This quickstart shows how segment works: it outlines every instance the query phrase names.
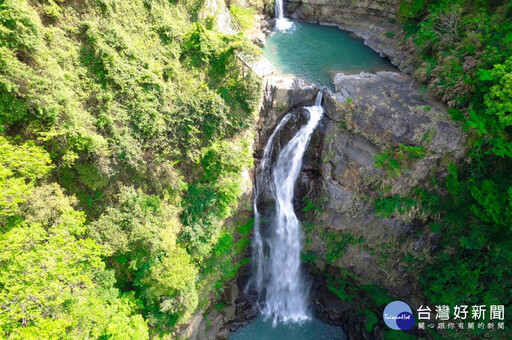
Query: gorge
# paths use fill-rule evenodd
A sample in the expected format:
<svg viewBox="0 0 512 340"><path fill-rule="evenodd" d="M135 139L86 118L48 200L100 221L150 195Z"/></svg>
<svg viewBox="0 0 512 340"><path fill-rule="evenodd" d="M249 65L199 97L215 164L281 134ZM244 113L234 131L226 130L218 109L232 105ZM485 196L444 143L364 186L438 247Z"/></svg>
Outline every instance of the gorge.
<svg viewBox="0 0 512 340"><path fill-rule="evenodd" d="M281 313L287 304L280 299L277 309L272 299L268 307L266 284L271 276L264 268L272 262L272 251L265 253L263 223L267 228L267 238L280 226L272 223L277 192L273 192L271 165L280 157L275 148L284 150L305 119L300 117L301 107L312 105L320 89L313 82L333 88L324 92L324 117L312 135L296 185L293 206L304 228L302 260L306 265L308 273L303 279L313 287L311 299L307 303L310 313L330 325L343 326L350 339L371 339L387 337L389 333L379 320L382 308L394 298L406 301L414 310L422 304L423 298L418 280L403 259L420 258L427 262L439 249L439 236L431 231L418 235L418 222L404 215L382 216L375 212L373 205L384 191L386 196L406 197L433 178L446 178L449 164L460 162L465 150L466 137L460 126L446 114L447 108L432 96L421 91L420 85L409 75L399 72L382 59L372 66L373 54L365 60L356 52L359 69L349 62L323 66L318 56L310 59L320 70L314 75L305 75L307 82L289 77L269 76L266 80L264 103L261 111L256 153L261 155L255 175L254 198L255 221L252 247L252 277L240 280L238 286L247 288L240 296L232 329L234 339L266 337L273 339L293 334ZM322 45L323 38L328 46L336 35L345 33L325 26L333 35L319 34L309 43L308 37L300 36L303 22L293 22L293 30L271 33L264 48L266 58L283 65L284 73L301 76L308 71L308 58L301 55L312 51L331 56L340 55L340 51L331 51ZM341 29L349 29L361 35L367 45L388 58L401 70L410 71L411 61L407 51L396 45L397 39L386 38L383 30L396 31L388 20L378 19L380 14L355 14L349 6L345 10L352 15L348 21L337 21ZM378 167L375 156L402 153L405 159L398 158L403 168L396 171L386 163ZM287 272L297 272L295 263L286 270L276 270L284 286L297 288L301 281L288 282ZM287 6L295 17L311 20L303 12L305 6L295 9L293 2ZM298 34L297 45L290 41L274 43L274 38L290 38ZM349 42L350 53L362 46L361 41ZM236 329L260 313L264 316L240 329ZM357 20L366 16L371 24L363 28ZM325 339L343 339L343 333L333 333ZM288 243L280 240L278 247L281 252ZM303 308L298 306L296 319L300 320ZM410 337L418 337L418 329L412 329ZM308 327L306 323L297 323L295 328ZM251 296L250 287L256 288L256 296ZM293 66L295 57L304 59ZM269 198L260 197L266 189ZM412 211L411 216L423 213ZM358 73L366 70L374 73Z"/></svg>
<svg viewBox="0 0 512 340"><path fill-rule="evenodd" d="M272 42L275 37L271 34L265 47L265 54L270 60L284 63L283 69L294 75L301 75L308 71L307 49L335 57L337 63L322 65L319 57L311 57L311 62L322 69L316 74L305 78L331 87L334 81L334 92L328 91L325 99L326 117L314 136L301 171L294 205L306 223L304 257L311 257L309 269L335 273L337 268L346 268L358 275L361 282L354 295L364 307L342 307L330 301L337 289L336 281L313 280L317 291L313 294L312 311L329 324L344 325L351 338L381 338L383 329L364 327L378 312L370 311L382 308L378 303L361 315L361 308L369 308L364 300L379 299L390 302L388 294L380 292L368 298L365 289L379 291L380 287L418 307L414 301L420 302L421 294L415 293L414 280L402 266L394 267L405 256L410 256L411 251L426 254L435 249L437 240L434 234L426 235L419 239L413 234L414 226L397 219L382 219L372 213L373 208L365 202L374 195L378 187L391 184L391 193L405 195L432 176L443 176L450 161L457 161L463 154L464 136L456 124L450 123L443 106L432 98L418 93L418 85L410 77L399 73L385 62L372 64L372 59L360 59L357 42L346 45L348 53L355 53L361 72L366 67L377 74L364 73L348 75L339 72L353 72L357 64L342 61L351 59L341 57L345 45L336 45L341 51L331 51L321 45L324 38L328 46L336 35L319 36L310 45L301 33L302 23L296 22L292 32L275 33L289 39L296 33L299 37L295 46L290 40L283 44L283 52ZM271 160L277 132L290 125L291 113L281 115L291 110L297 114L299 107L311 101L318 87L305 85L299 81L271 76L267 80L264 105L261 115L263 129L259 136L269 136L264 148L256 174L254 197L255 224L252 254L254 276L249 280L248 287L256 281L258 294L265 296L263 266L260 261L265 261L258 204L262 189L272 177L271 172L265 169ZM374 156L386 149L403 143L415 147L428 150L429 158L421 162L408 161L408 168L394 184L374 164ZM268 307L263 299L262 314L279 322L279 311ZM234 333L233 339L241 339L263 332L243 330ZM285 286L289 270L278 269L280 279ZM276 339L287 333L278 332L265 335ZM335 75L331 81L324 70L330 68ZM281 252L289 243L281 240L278 244ZM293 58L305 58L294 67ZM267 221L268 228L276 228L280 226ZM384 264L374 258L386 255ZM286 138L281 143L284 152L287 147ZM332 339L343 338L343 334L333 335ZM266 325L256 321L260 330ZM271 195L276 195L272 188L267 188ZM267 54L271 48L276 55ZM271 251L267 262L272 261ZM289 266L294 273L296 266ZM266 221L273 220L267 214ZM398 248L397 240L403 244Z"/></svg>
<svg viewBox="0 0 512 340"><path fill-rule="evenodd" d="M275 141L277 135L286 134L285 129L290 127L289 121L300 121L296 115L300 115L300 110L295 109L279 118L265 145L260 161L254 176L253 197L254 224L253 229L251 275L244 290L245 295L253 288L257 293L256 304L263 317L234 333L230 339L280 339L281 337L303 339L317 338L319 334L325 334L322 339L342 339L346 337L341 329L336 334L322 329L323 325L310 326L313 330L311 335L299 335L302 327L308 327L312 313L316 313L320 306L315 306L317 310L311 310L308 297L310 284L303 275L300 268L302 244L304 236L294 210L297 206L294 191L305 152L314 129L321 119L324 111L321 105L324 90L319 88L314 106L304 108L309 115L308 120L274 155L275 144L279 147L279 139ZM325 86L332 87L332 74L356 70L376 71L374 64L377 68L393 70L389 65L368 53L369 49L359 47L360 42L353 42L349 39L339 40L344 33L297 22L293 23L283 18L283 3L279 0L276 4L276 28L267 41L265 48L267 58L278 65L278 72L283 72L295 76L307 75L306 79ZM275 203L274 210L267 204L265 208L273 212L264 214L262 219L258 205L261 195L266 193ZM351 101L350 95L336 87L339 97L334 100L342 103L344 98ZM307 30L316 30L320 33L314 38L310 38ZM272 101L272 106L276 105L273 95L267 93L265 100ZM265 323L270 317L273 321L271 331ZM325 62L321 60L322 56L330 56L332 60ZM310 187L308 194L319 190L319 187ZM351 338L362 336L351 331ZM369 76L361 74L354 77L360 79ZM302 201L313 197L303 196ZM331 46L340 50L330 50ZM300 101L305 98L296 96Z"/></svg>
<svg viewBox="0 0 512 340"><path fill-rule="evenodd" d="M277 339L282 336L297 338L303 327L311 327L313 334L325 333L324 339L345 339L344 333L340 330L332 334L324 331L317 320L314 324L310 320L314 311L310 309L309 296L309 285L300 268L303 234L294 210L294 194L296 183L302 164L302 160L312 134L323 115L322 100L323 91L320 87L313 106L303 108L308 117L306 122L286 144L282 145L274 156L276 134L281 135L281 129L290 128L289 120L296 121L300 112L291 112L283 116L268 138L254 179L253 196L254 224L253 228L251 276L243 292L255 289L258 295L257 304L262 313L264 320L273 319L273 329L265 331L265 323L261 324L252 331L255 326L247 326L233 335L232 339L260 338ZM276 30L267 41L266 51L278 34L289 40L269 47L274 49L271 61L283 60L283 68L289 70L291 75L311 74L308 80L315 81L320 80L320 85L333 86L325 69L341 71L357 69L358 65L362 69L372 70L375 64L392 69L377 56L373 56L368 48L359 49L361 42L349 40L337 41L337 37L343 37L343 32L339 31L326 35L319 32L317 38L308 38L307 30L316 30L314 26L309 27L302 23L288 21L282 17L282 1L276 1ZM273 213L264 213L263 225L266 230L262 230L262 217L259 212L258 203L261 194L269 195L275 203L275 208L265 207ZM322 63L317 56L309 54L322 50L323 55L331 56L332 60ZM294 65L294 55L298 56L302 62ZM315 65L320 71L315 71L307 65ZM276 327L287 327L288 331L274 329ZM363 54L368 53L369 58L361 60ZM329 46L336 47L340 50L329 50ZM308 335L302 335L304 339L308 339Z"/></svg>

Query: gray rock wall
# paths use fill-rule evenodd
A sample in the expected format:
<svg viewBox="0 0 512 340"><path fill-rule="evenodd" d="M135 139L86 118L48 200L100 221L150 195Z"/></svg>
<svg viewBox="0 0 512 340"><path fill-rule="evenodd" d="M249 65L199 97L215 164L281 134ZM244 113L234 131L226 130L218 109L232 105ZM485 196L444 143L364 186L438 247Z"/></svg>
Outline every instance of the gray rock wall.
<svg viewBox="0 0 512 340"><path fill-rule="evenodd" d="M374 214L373 200L382 192L406 196L433 177L440 178L445 177L448 164L461 158L464 154L464 136L460 127L450 122L443 106L428 98L422 98L418 92L418 87L409 76L397 73L383 72L376 75L364 74L348 76L340 74L335 77L336 93L325 95L324 105L326 112L323 128L319 130L310 147L312 156L306 160L298 190L299 194L311 192L309 199L321 203L323 211L315 215L312 220L317 229L312 232L306 249L314 252L321 258L325 258L326 250L320 229L324 228L361 238L361 243L348 244L343 255L335 260L332 264L352 271L364 280L385 287L391 295L410 298L415 285L415 276L408 273L403 257L414 252L428 256L435 238L432 234L418 246L417 227L405 216L401 219L383 219ZM400 145L421 146L425 151L425 157L410 162L407 169L401 169L401 176L390 177L385 171L375 166L375 155ZM316 177L309 175L316 172Z"/></svg>
<svg viewBox="0 0 512 340"><path fill-rule="evenodd" d="M451 122L444 106L428 97L420 95L419 86L407 75L381 71L377 74L337 75L335 79L335 93L325 92L323 103L325 114L308 147L296 189L296 209L300 215L305 233L305 253L314 254L313 271L326 271L335 277L342 270L355 274L362 283L382 286L388 293L415 306L421 304L423 299L416 274L410 272L405 258L409 256L422 257L426 262L436 247L437 237L424 228L421 222L404 215L397 218L381 218L374 213L373 201L383 192L405 196L433 178L444 178L449 163L459 161L464 155L464 142L466 137L459 126ZM276 123L289 109L311 104L318 91L316 87L278 77L270 77L267 82L263 109L261 113L259 139L257 150L261 150ZM398 176L390 177L385 170L375 167L375 155L400 146L421 146L425 152L424 158L411 160ZM306 205L305 198L317 206L316 211L300 211ZM344 242L343 251L332 254L333 241L337 247ZM288 137L283 133L282 146Z"/></svg>

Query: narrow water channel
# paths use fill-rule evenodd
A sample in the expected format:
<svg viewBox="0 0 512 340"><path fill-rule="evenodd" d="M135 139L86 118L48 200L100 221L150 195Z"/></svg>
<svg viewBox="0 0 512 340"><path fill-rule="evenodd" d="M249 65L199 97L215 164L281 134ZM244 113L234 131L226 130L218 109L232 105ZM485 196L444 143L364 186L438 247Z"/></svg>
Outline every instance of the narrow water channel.
<svg viewBox="0 0 512 340"><path fill-rule="evenodd" d="M277 30L268 36L264 50L264 56L273 63L278 73L292 75L333 89L332 80L336 73L342 72L348 74L352 73L386 71L398 71L388 60L364 45L362 40L352 36L349 32L343 31L335 27L299 22L293 22L293 28L286 30Z"/></svg>

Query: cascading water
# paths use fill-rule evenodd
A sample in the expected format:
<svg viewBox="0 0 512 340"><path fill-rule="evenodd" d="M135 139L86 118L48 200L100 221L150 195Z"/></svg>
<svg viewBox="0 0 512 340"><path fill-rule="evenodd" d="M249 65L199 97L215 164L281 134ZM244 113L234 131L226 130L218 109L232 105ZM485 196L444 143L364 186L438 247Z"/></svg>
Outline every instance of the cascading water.
<svg viewBox="0 0 512 340"><path fill-rule="evenodd" d="M285 31L293 28L293 23L289 20L284 17L284 9L283 0L276 0L275 6L276 22L276 28L281 31Z"/></svg>
<svg viewBox="0 0 512 340"><path fill-rule="evenodd" d="M285 115L272 134L266 144L255 183L254 194L254 211L255 215L254 232L254 238L252 243L253 271L249 285L257 290L264 303L262 310L263 314L268 317L273 317L274 322L298 322L308 319L307 310L308 287L301 276L300 264L301 236L300 224L294 211L293 204L294 189L302 164L302 159L312 134L323 114L323 109L321 105L322 95L321 90L317 96L315 105L305 108L309 114L308 122L303 126L280 152L272 169L270 163L275 135L291 118L290 114ZM257 205L257 201L260 189L265 181L270 178L269 188L276 205L276 211L271 224L271 232L267 239L263 239L260 228L260 216ZM268 249L266 258L264 249Z"/></svg>
<svg viewBox="0 0 512 340"><path fill-rule="evenodd" d="M257 172L258 173L254 187L254 199L253 203L254 217L254 227L253 225L254 235L252 245L252 252L253 256L252 267L253 275L250 282L258 292L261 293L263 289L263 279L266 275L264 271L264 255L263 242L260 230L260 219L261 217L257 205L257 199L259 195L259 188L263 187L263 182L270 173L267 164L269 162L273 149L273 141L276 134L281 128L284 125L288 122L291 117L291 114L286 114L279 123L269 138L263 152L263 156L260 162L259 168Z"/></svg>

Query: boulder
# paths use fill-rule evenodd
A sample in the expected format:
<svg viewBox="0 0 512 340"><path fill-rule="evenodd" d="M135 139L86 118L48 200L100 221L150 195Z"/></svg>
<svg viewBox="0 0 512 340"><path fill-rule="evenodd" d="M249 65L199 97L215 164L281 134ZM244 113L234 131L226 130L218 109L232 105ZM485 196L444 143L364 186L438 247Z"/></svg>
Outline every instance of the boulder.
<svg viewBox="0 0 512 340"><path fill-rule="evenodd" d="M221 329L224 325L224 318L222 314L218 312L215 312L208 315L208 319L210 320L209 327L207 327L206 331L206 335L208 340L216 340L219 333Z"/></svg>
<svg viewBox="0 0 512 340"><path fill-rule="evenodd" d="M263 108L261 111L259 131L266 131L275 126L277 122L285 113L291 109L299 106L310 105L314 102L319 89L316 85L308 84L303 80L289 76L283 76L271 75L266 78L264 91Z"/></svg>

